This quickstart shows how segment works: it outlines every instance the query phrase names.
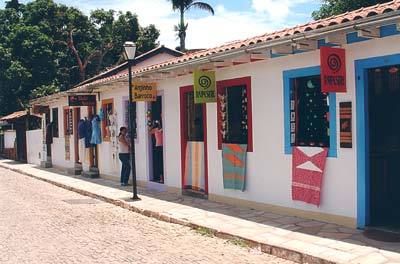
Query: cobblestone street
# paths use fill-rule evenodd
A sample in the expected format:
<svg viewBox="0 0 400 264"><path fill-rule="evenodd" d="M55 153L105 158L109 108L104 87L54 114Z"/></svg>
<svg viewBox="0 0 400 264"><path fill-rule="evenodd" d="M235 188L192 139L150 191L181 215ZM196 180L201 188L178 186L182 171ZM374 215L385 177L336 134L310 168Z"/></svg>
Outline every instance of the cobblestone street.
<svg viewBox="0 0 400 264"><path fill-rule="evenodd" d="M189 228L152 219L115 206L80 195L5 169L0 169L0 194L2 198L0 204L0 263L292 263L245 247L237 246L226 240L201 235Z"/></svg>

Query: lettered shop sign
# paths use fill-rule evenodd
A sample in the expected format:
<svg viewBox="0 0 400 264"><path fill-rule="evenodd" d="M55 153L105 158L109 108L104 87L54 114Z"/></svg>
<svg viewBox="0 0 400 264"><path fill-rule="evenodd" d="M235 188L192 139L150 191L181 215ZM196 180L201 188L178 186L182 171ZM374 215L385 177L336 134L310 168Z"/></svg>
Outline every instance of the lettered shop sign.
<svg viewBox="0 0 400 264"><path fill-rule="evenodd" d="M325 93L332 92L346 92L346 68L345 49L322 46L320 49L321 78L321 91Z"/></svg>
<svg viewBox="0 0 400 264"><path fill-rule="evenodd" d="M217 101L216 92L216 82L215 71L208 71L204 72L200 71L196 71L193 73L194 83L194 102L197 103L206 103L215 102Z"/></svg>
<svg viewBox="0 0 400 264"><path fill-rule="evenodd" d="M157 84L155 83L138 82L134 82L132 87L133 101L156 101L157 97Z"/></svg>

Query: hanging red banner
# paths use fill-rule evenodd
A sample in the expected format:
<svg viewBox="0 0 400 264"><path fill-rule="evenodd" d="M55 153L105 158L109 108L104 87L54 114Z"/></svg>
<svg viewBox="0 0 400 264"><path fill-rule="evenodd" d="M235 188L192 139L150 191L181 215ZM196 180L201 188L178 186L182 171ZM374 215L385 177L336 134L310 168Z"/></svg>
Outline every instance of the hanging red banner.
<svg viewBox="0 0 400 264"><path fill-rule="evenodd" d="M321 88L322 92L326 93L331 92L346 92L346 68L345 49L322 46L320 49L321 78Z"/></svg>

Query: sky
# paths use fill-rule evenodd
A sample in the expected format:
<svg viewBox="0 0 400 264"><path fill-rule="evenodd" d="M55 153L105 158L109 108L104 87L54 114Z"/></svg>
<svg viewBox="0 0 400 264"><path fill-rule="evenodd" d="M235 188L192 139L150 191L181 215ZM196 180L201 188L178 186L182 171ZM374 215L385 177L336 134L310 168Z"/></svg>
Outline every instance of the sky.
<svg viewBox="0 0 400 264"><path fill-rule="evenodd" d="M239 40L259 35L304 23L312 20L310 13L320 7L321 1L315 0L201 0L210 4L215 9L215 15L213 16L202 10L194 9L189 11L186 15L186 20L188 27L186 43L186 47L190 49L199 48L210 48L218 46L231 41ZM137 14L140 25L145 26L149 24L154 24L161 32L159 43L173 49L179 45L179 41L173 29L179 22L179 14L173 11L171 3L167 0L63 0L55 0L56 2L76 7L88 14L93 10L98 8L109 9L120 11L130 11ZM0 1L0 8L4 8L4 1ZM21 3L25 3L29 1L22 0Z"/></svg>

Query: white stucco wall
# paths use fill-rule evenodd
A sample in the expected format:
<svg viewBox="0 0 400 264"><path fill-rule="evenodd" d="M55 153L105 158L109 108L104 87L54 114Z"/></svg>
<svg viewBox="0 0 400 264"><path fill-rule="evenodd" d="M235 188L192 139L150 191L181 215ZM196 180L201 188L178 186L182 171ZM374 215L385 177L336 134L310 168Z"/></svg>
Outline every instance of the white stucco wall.
<svg viewBox="0 0 400 264"><path fill-rule="evenodd" d="M147 128L146 124L147 120L145 115L146 109L144 102L137 102L137 129L138 137L135 141L136 159L136 164L137 180L148 181L148 158L146 154L147 148ZM117 155L116 159L113 159L111 142L104 141L99 147L99 165L100 173L105 175L119 177L121 168L121 164ZM124 124L124 111L123 109L124 105L123 101L127 100L128 94L127 87L119 85L117 89L101 93L101 100L104 100L112 98L114 99L114 110L117 114L117 120L118 133L121 126L125 126L128 124Z"/></svg>
<svg viewBox="0 0 400 264"><path fill-rule="evenodd" d="M253 129L254 152L248 154L246 188L244 192L223 189L221 152L217 148L217 113L216 104L207 104L208 141L209 193L263 203L357 218L357 158L356 117L355 78L354 61L359 59L400 53L400 46L392 43L399 43L400 36L394 36L385 38L345 45L347 60L347 94L337 94L336 103L337 112L336 116L338 152L337 158L328 158L322 186L321 207L317 207L300 202L295 202L291 200L292 156L284 154L283 72L288 70L315 66L319 66L319 51L305 53L222 69L217 71L217 80L231 79L240 77L251 76L252 85ZM166 157L166 185L181 188L180 140L179 87L192 84L192 76L187 76L170 80L158 82L158 88L164 90L165 98L164 115L165 121L164 125ZM353 149L340 149L339 144L339 104L343 101L353 101Z"/></svg>
<svg viewBox="0 0 400 264"><path fill-rule="evenodd" d="M222 166L221 152L217 147L217 104L207 104L208 170L209 193L223 196L292 208L332 214L356 218L357 212L357 142L355 82L354 60L400 53L400 45L392 45L400 42L400 35L342 46L346 49L347 63L347 93L336 95L337 151L337 157L327 159L323 182L320 207L292 201L291 196L292 164L292 156L284 154L283 71L315 66L319 66L319 50L226 68L216 70L217 80L223 80L251 76L252 88L253 132L254 152L248 153L246 187L244 192L223 189ZM193 84L192 75L187 75L157 82L158 88L164 95L163 101L165 168L165 185L181 189L180 115L179 87ZM144 181L148 181L148 142L146 122L145 103L139 102L137 106L138 138L135 146L136 150L137 178ZM339 102L353 101L353 149L343 149L339 147ZM67 105L66 99L59 102L60 138L53 141L53 164L66 167L73 167L73 140L71 137L71 161L64 160L63 115L62 106ZM100 173L119 177L120 165L119 160L112 160L110 142L104 142L99 147L100 162L99 163ZM114 107L118 117L118 128L123 124L123 97L129 94L125 83L112 90L100 93L101 99L114 98ZM85 116L84 112L86 108L82 108L81 117ZM51 104L51 108L57 104Z"/></svg>
<svg viewBox="0 0 400 264"><path fill-rule="evenodd" d="M26 132L27 146L27 161L28 163L33 164L40 165L40 163L43 159L43 133L42 129L39 129L35 130L30 130Z"/></svg>
<svg viewBox="0 0 400 264"><path fill-rule="evenodd" d="M74 142L74 136L70 135L70 160L65 160L65 144L64 125L64 121L63 111L64 107L68 106L68 101L66 96L65 98L61 99L56 102L49 105L50 109L50 113L51 121L53 121L53 116L52 109L58 106L58 125L59 133L58 137L53 137L53 143L51 147L51 157L53 166L67 168L73 168L75 164L74 151L75 151Z"/></svg>
<svg viewBox="0 0 400 264"><path fill-rule="evenodd" d="M4 131L4 148L14 148L14 144L16 139L16 131L14 130L7 130L9 131Z"/></svg>

